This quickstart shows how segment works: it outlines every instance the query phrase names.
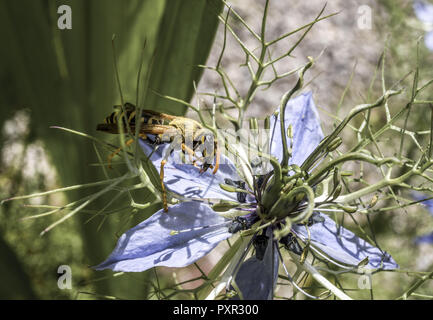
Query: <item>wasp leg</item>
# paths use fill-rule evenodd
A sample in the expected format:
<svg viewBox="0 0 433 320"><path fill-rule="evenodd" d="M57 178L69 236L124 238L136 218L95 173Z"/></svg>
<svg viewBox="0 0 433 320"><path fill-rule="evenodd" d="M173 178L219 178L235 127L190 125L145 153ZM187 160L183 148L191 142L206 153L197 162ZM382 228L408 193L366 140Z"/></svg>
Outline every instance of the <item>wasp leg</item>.
<svg viewBox="0 0 433 320"><path fill-rule="evenodd" d="M108 168L110 169L112 168L111 164L114 157L115 156L121 152L122 148L121 147L117 149L112 153L108 156ZM135 140L131 138L125 142L125 146L130 146L134 141ZM139 137L143 139L147 139L147 138L146 134L141 133L140 132Z"/></svg>
<svg viewBox="0 0 433 320"><path fill-rule="evenodd" d="M167 200L167 196L165 187L163 179L164 179L164 167L167 162L168 161L164 159L161 161L160 170L160 178L162 193L162 198L164 211L166 212L168 211Z"/></svg>
<svg viewBox="0 0 433 320"><path fill-rule="evenodd" d="M214 173L215 175L219 168L220 162L220 151L218 147L217 141L215 139L214 143L214 147L212 153L214 155L215 163L213 166L210 162L209 164L209 158L207 155L207 151L205 148L202 152L203 157L204 161L200 170L200 173L206 172L209 168L213 169L213 175ZM204 143L204 139L202 139L201 143Z"/></svg>
<svg viewBox="0 0 433 320"><path fill-rule="evenodd" d="M168 210L167 199L167 194L164 183L164 166L165 166L167 162L167 158L174 150L172 149L161 162L160 167L160 178L162 195L163 207L165 212L169 211ZM183 143L181 145L182 150L188 152L188 154L192 157L196 156L195 155L194 151Z"/></svg>
<svg viewBox="0 0 433 320"><path fill-rule="evenodd" d="M166 150L165 151L165 155L160 165L160 180L161 184L162 198L164 210L166 212L168 211L167 200L167 194L164 183L164 167L168 161L168 157L171 155L174 150L174 146L176 145L178 146L179 144L182 145L182 141L180 140L179 142L180 136L181 135L177 135L176 137L175 135L175 140L170 144L168 149ZM174 132L178 132L177 130Z"/></svg>
<svg viewBox="0 0 433 320"><path fill-rule="evenodd" d="M121 152L122 148L121 147L117 149L112 153L108 156L108 168L110 169L112 168L111 164L114 157L115 156ZM134 141L134 139L129 139L129 140L125 142L126 147L127 146L131 145Z"/></svg>
<svg viewBox="0 0 433 320"><path fill-rule="evenodd" d="M218 170L220 162L220 152L217 142L215 142L215 146L214 150L215 154L215 164L213 172L214 175Z"/></svg>
<svg viewBox="0 0 433 320"><path fill-rule="evenodd" d="M185 143L182 143L181 146L183 151L187 151L194 166L196 166L196 161L194 160L195 156L195 152L190 148L185 145Z"/></svg>

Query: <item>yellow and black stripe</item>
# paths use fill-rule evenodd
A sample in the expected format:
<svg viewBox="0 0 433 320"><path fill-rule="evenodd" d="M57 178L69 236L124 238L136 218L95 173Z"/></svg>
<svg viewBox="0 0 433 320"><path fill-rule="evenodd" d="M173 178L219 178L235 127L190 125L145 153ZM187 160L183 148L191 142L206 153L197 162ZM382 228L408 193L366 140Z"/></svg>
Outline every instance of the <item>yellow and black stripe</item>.
<svg viewBox="0 0 433 320"><path fill-rule="evenodd" d="M135 128L136 114L137 113L136 108L133 104L127 102L122 109L121 106L114 106L115 111L105 118L103 123L97 125L96 130L116 134L118 134L118 123L119 119L123 119L123 126L125 129L128 124L131 129ZM170 120L172 116L163 114L150 110L141 110L141 116L140 121L142 125L162 125L166 124Z"/></svg>

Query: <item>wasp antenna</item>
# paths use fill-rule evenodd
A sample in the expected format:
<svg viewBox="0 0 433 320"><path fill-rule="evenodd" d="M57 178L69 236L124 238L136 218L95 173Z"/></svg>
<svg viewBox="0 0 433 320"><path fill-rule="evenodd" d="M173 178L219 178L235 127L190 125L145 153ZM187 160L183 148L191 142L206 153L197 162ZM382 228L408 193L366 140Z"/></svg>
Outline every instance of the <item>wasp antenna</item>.
<svg viewBox="0 0 433 320"><path fill-rule="evenodd" d="M220 150L217 143L215 143L215 149L214 147L215 151L214 149L215 155L215 164L213 172L213 174L216 174L217 170L218 171L220 163Z"/></svg>

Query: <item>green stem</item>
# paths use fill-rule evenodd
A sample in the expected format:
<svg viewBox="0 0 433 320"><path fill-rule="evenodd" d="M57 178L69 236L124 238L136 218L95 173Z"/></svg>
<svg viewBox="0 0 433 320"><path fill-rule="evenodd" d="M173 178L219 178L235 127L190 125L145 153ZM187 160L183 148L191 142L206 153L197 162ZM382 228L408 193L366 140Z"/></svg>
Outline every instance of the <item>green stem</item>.
<svg viewBox="0 0 433 320"><path fill-rule="evenodd" d="M427 280L432 278L433 276L433 271L424 276L413 284L403 295L396 299L399 300L407 300L414 292L417 289Z"/></svg>
<svg viewBox="0 0 433 320"><path fill-rule="evenodd" d="M396 178L391 179L387 177L384 179L372 185L346 195L337 198L335 201L341 203L349 203L364 196L372 193L378 190L386 187L395 185L399 185L411 177L415 175L420 175L431 166L433 162L428 162L419 169L415 169L419 166L415 165L412 169L407 172Z"/></svg>
<svg viewBox="0 0 433 320"><path fill-rule="evenodd" d="M336 287L323 276L310 264L306 261L303 263L296 263L298 267L302 268L303 270L307 272L319 283L324 287L330 291L338 298L342 300L353 300L352 298L347 295L342 291Z"/></svg>
<svg viewBox="0 0 433 320"><path fill-rule="evenodd" d="M375 102L371 104L362 104L355 107L345 118L332 133L323 140L319 145L309 156L304 162L301 167L304 171L308 171L308 170L315 162L317 158L322 151L326 149L329 145L339 134L346 126L356 115L360 113L380 106L387 101L390 97L401 93L403 90L394 91L396 90L389 90Z"/></svg>
<svg viewBox="0 0 433 320"><path fill-rule="evenodd" d="M280 104L280 126L283 148L283 158L281 164L282 168L288 168L288 163L289 155L287 143L287 139L285 125L285 113L288 102L294 93L302 88L303 84L303 77L305 72L312 66L314 62L312 58L308 56L309 62L299 71L299 78L297 82L293 88L282 97Z"/></svg>
<svg viewBox="0 0 433 320"><path fill-rule="evenodd" d="M348 153L341 156L329 162L322 168L318 171L311 175L307 182L310 186L315 184L323 175L339 164L344 162L351 161L362 161L377 165L378 166L389 163L399 164L403 163L400 160L394 157L383 158L381 159L376 159L366 154L358 153L352 152L354 153Z"/></svg>

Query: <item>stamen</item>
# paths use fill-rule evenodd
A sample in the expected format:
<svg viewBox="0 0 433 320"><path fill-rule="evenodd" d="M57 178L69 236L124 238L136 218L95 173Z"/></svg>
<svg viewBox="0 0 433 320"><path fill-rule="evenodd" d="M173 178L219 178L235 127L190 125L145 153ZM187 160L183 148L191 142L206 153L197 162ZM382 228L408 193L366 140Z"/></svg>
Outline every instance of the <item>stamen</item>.
<svg viewBox="0 0 433 320"><path fill-rule="evenodd" d="M235 181L227 178L225 179L224 180L225 184L234 187L238 189L245 190L247 191L246 187L246 183L243 181ZM237 192L237 200L241 203L245 203L246 201L247 196L247 192Z"/></svg>
<svg viewBox="0 0 433 320"><path fill-rule="evenodd" d="M317 212L313 212L313 214L309 217L307 222L307 226L310 227L315 224L317 223L321 223L325 221L325 218L319 215L321 214Z"/></svg>
<svg viewBox="0 0 433 320"><path fill-rule="evenodd" d="M316 211L323 212L332 212L345 213L345 211L341 209L329 209L315 208Z"/></svg>
<svg viewBox="0 0 433 320"><path fill-rule="evenodd" d="M264 234L256 236L256 237L253 242L253 245L256 251L256 258L261 261L263 260L266 250L266 249L268 245L268 241L269 237L268 237Z"/></svg>
<svg viewBox="0 0 433 320"><path fill-rule="evenodd" d="M323 254L317 249L314 246L314 244L309 246L309 250L310 249L324 260L333 264L338 267L348 270L352 270L355 268L353 267L348 267L343 265L339 263L333 259ZM293 231L293 232L297 238L301 240L302 242L306 243L306 240L305 240ZM311 242L309 243L311 244Z"/></svg>
<svg viewBox="0 0 433 320"><path fill-rule="evenodd" d="M229 232L234 234L235 233L242 230L246 230L250 229L253 224L257 221L258 221L259 217L253 213L252 214L244 215L246 216L236 217L232 222L231 220L231 224L229 228Z"/></svg>
<svg viewBox="0 0 433 320"><path fill-rule="evenodd" d="M284 245L284 246L287 250L292 252L298 255L301 255L303 252L303 250L296 238L297 237L294 237L292 233L289 233L288 235L280 239L280 243Z"/></svg>

